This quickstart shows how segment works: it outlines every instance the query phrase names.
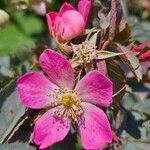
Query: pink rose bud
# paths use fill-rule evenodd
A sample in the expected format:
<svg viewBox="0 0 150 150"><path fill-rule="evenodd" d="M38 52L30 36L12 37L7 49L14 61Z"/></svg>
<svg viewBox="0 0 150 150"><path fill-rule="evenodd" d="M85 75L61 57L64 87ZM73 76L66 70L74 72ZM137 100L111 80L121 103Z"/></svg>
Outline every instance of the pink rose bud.
<svg viewBox="0 0 150 150"><path fill-rule="evenodd" d="M87 21L88 16L91 6L91 1L89 0L80 0L78 6L78 10L77 10L70 4L65 2L61 7L59 11L60 12L52 12L52 11L46 14L48 25L49 30L51 35L57 40L62 41L68 41L74 38L80 34L84 29Z"/></svg>

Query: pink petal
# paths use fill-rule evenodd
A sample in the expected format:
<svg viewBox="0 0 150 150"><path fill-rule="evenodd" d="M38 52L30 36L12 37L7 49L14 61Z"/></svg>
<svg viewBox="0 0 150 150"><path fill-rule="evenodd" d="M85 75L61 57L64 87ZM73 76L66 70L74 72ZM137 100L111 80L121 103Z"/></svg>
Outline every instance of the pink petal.
<svg viewBox="0 0 150 150"><path fill-rule="evenodd" d="M112 82L106 77L98 71L94 70L96 71L91 71L82 78L78 83L75 89L76 89L78 96L83 100L81 101L89 102L95 104L96 104L107 107L110 105L112 98L113 89L112 88Z"/></svg>
<svg viewBox="0 0 150 150"><path fill-rule="evenodd" d="M61 41L62 39L62 33L63 35L65 25L61 17L57 17L56 21L55 22L55 33L56 37L54 37ZM65 40L64 38L63 40Z"/></svg>
<svg viewBox="0 0 150 150"><path fill-rule="evenodd" d="M141 54L138 56L139 60L146 60L144 59L150 58L150 50L147 51L142 54Z"/></svg>
<svg viewBox="0 0 150 150"><path fill-rule="evenodd" d="M51 99L48 95L48 93L57 88L59 88L51 82L42 74L35 72L30 72L32 73L28 73L18 79L17 84L18 91L20 98L20 99L25 106L28 107L36 109L42 108L49 104L49 103L51 100Z"/></svg>
<svg viewBox="0 0 150 150"><path fill-rule="evenodd" d="M48 25L49 31L52 32L56 18L57 16L58 18L58 13L56 12L50 12L46 14L47 21Z"/></svg>
<svg viewBox="0 0 150 150"><path fill-rule="evenodd" d="M54 109L51 109L47 112L39 119L37 121L35 124L34 130L34 134L33 138L34 142L38 145L40 145L39 149L43 149L47 147L52 145L53 144L62 140L63 140L68 133L70 128L70 120L66 120L65 122L62 120L58 118L54 115L55 110L56 111L56 108L52 108Z"/></svg>
<svg viewBox="0 0 150 150"><path fill-rule="evenodd" d="M142 50L150 45L150 39L147 40L138 45L132 48L134 49L131 50L138 52L142 52Z"/></svg>
<svg viewBox="0 0 150 150"><path fill-rule="evenodd" d="M61 6L61 7L59 11L59 14L60 16L65 12L69 10L75 10L75 8L70 4L66 2Z"/></svg>
<svg viewBox="0 0 150 150"><path fill-rule="evenodd" d="M50 78L51 81L56 84L60 87L71 88L74 86L74 71L66 58L65 58L60 54L52 50L48 49L41 54L41 55L39 59L40 65L42 68L47 74Z"/></svg>
<svg viewBox="0 0 150 150"><path fill-rule="evenodd" d="M59 21L58 22L56 18L56 24L54 25L59 26L59 28L62 30L56 30L56 32L60 35L63 40L67 40L68 41L76 37L77 36L84 30L85 24L84 20L82 16L79 12L73 10L69 10L64 13L63 14L61 18L61 22L59 17ZM74 19L77 18L76 20Z"/></svg>
<svg viewBox="0 0 150 150"><path fill-rule="evenodd" d="M85 25L86 24L89 13L91 6L91 0L80 0L80 1L78 5L78 10L82 15L85 21Z"/></svg>
<svg viewBox="0 0 150 150"><path fill-rule="evenodd" d="M111 143L112 139L112 134L110 125L106 115L105 114L101 109L97 107L92 104L83 102L84 103L81 103L83 110L84 110L84 114L81 119L78 123L81 137L81 141L82 145L85 149L98 149L103 147L107 142L110 143Z"/></svg>

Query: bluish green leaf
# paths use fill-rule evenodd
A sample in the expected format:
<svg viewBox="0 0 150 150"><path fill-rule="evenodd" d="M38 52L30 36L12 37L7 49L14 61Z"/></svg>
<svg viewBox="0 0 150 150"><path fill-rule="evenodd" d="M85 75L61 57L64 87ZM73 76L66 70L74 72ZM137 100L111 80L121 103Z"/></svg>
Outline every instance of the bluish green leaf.
<svg viewBox="0 0 150 150"><path fill-rule="evenodd" d="M13 80L12 82L5 87L0 91L0 99L1 97L0 106L0 112L1 110L0 117L0 142L1 142L5 141L14 129L19 123L20 118L25 114L25 108L22 104L18 98L18 95L16 89L16 80Z"/></svg>
<svg viewBox="0 0 150 150"><path fill-rule="evenodd" d="M150 99L142 101L139 102L135 105L133 105L135 106L131 109L136 110L142 113L142 112L146 114L150 115Z"/></svg>
<svg viewBox="0 0 150 150"><path fill-rule="evenodd" d="M142 70L138 59L132 51L128 50L128 48L122 45L118 44L117 45L117 51L119 52L123 52L127 54L125 55L121 55L119 56L122 60L132 72L135 76L138 81L140 81L142 78Z"/></svg>
<svg viewBox="0 0 150 150"><path fill-rule="evenodd" d="M27 144L19 143L13 143L9 144L0 144L0 150L35 150L37 149L33 146L31 146L26 143Z"/></svg>

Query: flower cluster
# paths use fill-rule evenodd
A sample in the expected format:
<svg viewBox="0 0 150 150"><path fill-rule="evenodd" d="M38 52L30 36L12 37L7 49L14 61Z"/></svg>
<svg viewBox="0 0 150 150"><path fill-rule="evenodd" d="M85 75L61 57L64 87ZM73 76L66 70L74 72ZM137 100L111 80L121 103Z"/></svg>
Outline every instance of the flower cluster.
<svg viewBox="0 0 150 150"><path fill-rule="evenodd" d="M98 149L103 147L107 143L111 143L112 139L112 133L108 118L105 113L101 108L102 107L108 108L112 101L112 96L113 92L111 80L99 71L92 68L84 73L82 68L80 74L76 75L77 70L73 66L63 55L51 49L45 49L39 58L39 63L45 74L38 72L30 72L20 77L17 82L19 96L21 101L26 107L34 109L45 109L46 112L37 120L34 127L33 140L39 147L41 149L47 148L49 146L64 139L67 135L70 129L72 124L77 125L81 139L81 142L84 149ZM86 24L91 5L91 0L80 0L78 6L78 11L70 4L64 3L58 12L50 12L46 15L50 33L56 41L69 41L71 40L83 32ZM87 69L88 64L95 59L99 59L104 52L100 53L96 50L96 45L87 43L90 41L85 41L80 44L72 45L72 50L74 58L79 64Z"/></svg>

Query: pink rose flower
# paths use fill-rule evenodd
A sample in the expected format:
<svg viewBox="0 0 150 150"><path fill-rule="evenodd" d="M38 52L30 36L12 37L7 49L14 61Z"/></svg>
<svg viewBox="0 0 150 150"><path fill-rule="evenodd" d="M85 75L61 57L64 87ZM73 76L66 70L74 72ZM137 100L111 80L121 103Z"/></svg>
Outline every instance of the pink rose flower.
<svg viewBox="0 0 150 150"><path fill-rule="evenodd" d="M97 71L91 71L87 74L75 85L74 71L70 64L63 56L56 52L52 50L45 50L41 55L39 61L42 68L47 75L42 74L37 72L28 73L18 79L17 83L19 95L22 102L25 106L30 108L37 109L44 108L48 111L36 121L34 129L34 133L33 138L34 142L38 145L41 150L51 145L64 139L68 133L70 129L71 121L75 121L77 123L79 130L82 144L85 149L97 149L103 147L106 142L112 142L112 134L109 122L106 115L101 109L94 105L109 107L112 99L112 82L106 77Z"/></svg>
<svg viewBox="0 0 150 150"><path fill-rule="evenodd" d="M48 22L48 26L50 33L56 40L67 41L68 41L74 38L80 34L84 29L87 21L88 16L91 6L91 0L80 0L79 4L78 5L78 11L70 4L66 2L62 5L59 11L60 12L50 12L46 14L47 22Z"/></svg>

